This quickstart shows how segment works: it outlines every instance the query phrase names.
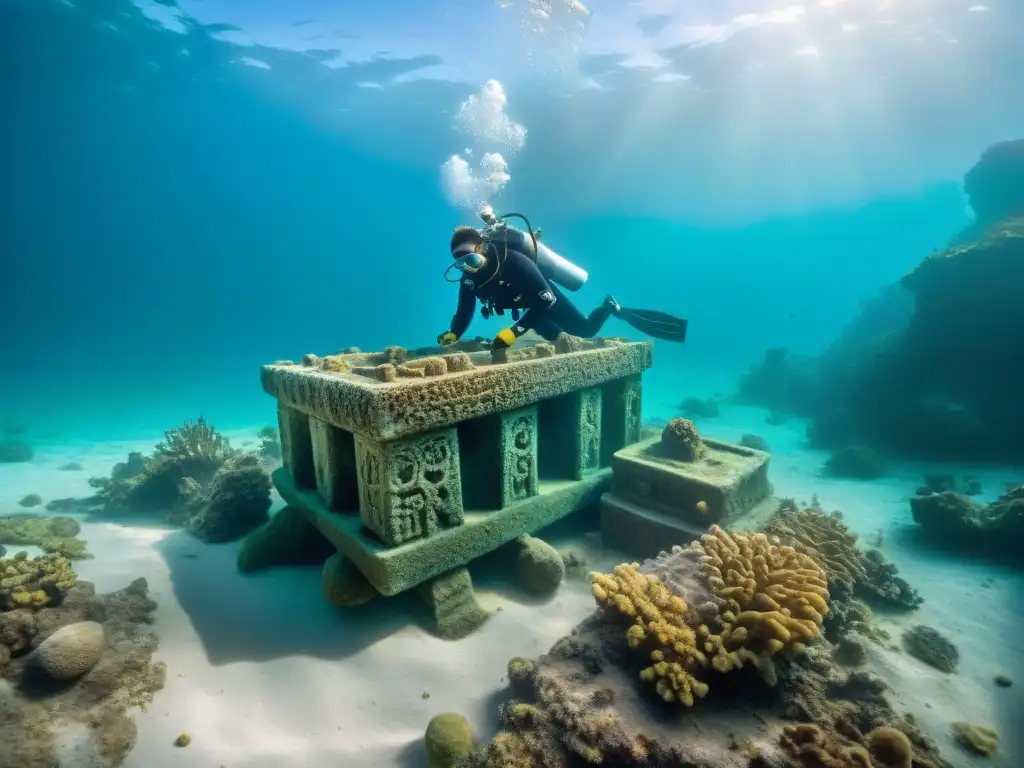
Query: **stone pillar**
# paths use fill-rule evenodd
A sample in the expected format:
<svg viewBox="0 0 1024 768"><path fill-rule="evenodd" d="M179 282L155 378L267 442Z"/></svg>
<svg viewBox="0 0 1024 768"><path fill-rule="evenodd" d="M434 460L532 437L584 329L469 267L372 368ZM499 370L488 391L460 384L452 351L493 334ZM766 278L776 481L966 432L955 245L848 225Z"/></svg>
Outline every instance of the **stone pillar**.
<svg viewBox="0 0 1024 768"><path fill-rule="evenodd" d="M350 433L314 417L308 417L312 448L316 486L319 494L331 510L345 512L357 512L359 507L359 501L354 436Z"/></svg>
<svg viewBox="0 0 1024 768"><path fill-rule="evenodd" d="M624 447L640 442L642 434L642 384L640 375L614 380L604 386L602 397L601 466L611 466L614 453Z"/></svg>
<svg viewBox="0 0 1024 768"><path fill-rule="evenodd" d="M466 508L473 510L499 510L516 501L530 498L539 494L537 454L537 408L532 406L472 420L458 425L463 495Z"/></svg>
<svg viewBox="0 0 1024 768"><path fill-rule="evenodd" d="M441 530L462 524L464 514L460 475L459 445L456 428L452 428L382 443L355 435L355 450L358 475L359 506L362 523L388 546L397 546L413 540L426 538Z"/></svg>
<svg viewBox="0 0 1024 768"><path fill-rule="evenodd" d="M579 480L589 473L601 467L602 392L600 387L576 391L541 403L539 414L541 476L548 479Z"/></svg>
<svg viewBox="0 0 1024 768"><path fill-rule="evenodd" d="M283 465L289 471L296 487L302 489L314 488L317 484L310 431L309 419L305 414L278 403L278 415Z"/></svg>

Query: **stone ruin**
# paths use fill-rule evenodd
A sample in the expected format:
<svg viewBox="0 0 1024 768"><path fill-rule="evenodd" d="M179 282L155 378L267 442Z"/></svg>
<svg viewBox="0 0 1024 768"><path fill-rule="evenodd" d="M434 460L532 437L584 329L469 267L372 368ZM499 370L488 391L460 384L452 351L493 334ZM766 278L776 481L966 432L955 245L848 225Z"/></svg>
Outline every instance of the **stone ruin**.
<svg viewBox="0 0 1024 768"><path fill-rule="evenodd" d="M643 557L650 557L699 537L714 524L726 529L740 528L759 529L757 521L771 516L778 506L768 476L769 453L700 436L690 420L678 418L669 422L662 434L625 447L614 455L612 489L601 497L601 534L604 541L623 551Z"/></svg>
<svg viewBox="0 0 1024 768"><path fill-rule="evenodd" d="M285 360L262 367L262 388L277 400L284 464L272 477L284 501L301 512L353 568L347 569L353 578L364 578L376 593L389 597L418 587L432 611L441 634L458 637L473 630L487 618L476 602L466 566L477 558L585 508L596 507L611 481L611 466L616 452L641 440L641 374L652 365L652 344L614 339L583 340L563 335L554 344L521 342L514 349L495 354L471 343L447 351L388 348L378 353L347 352L322 358L308 354L299 365Z"/></svg>

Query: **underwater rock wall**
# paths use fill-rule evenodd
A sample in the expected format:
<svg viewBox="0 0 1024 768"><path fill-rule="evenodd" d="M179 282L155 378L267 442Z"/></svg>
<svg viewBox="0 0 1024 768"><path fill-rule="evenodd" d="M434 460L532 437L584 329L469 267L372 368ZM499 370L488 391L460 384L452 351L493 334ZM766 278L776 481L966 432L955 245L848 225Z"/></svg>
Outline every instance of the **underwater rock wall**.
<svg viewBox="0 0 1024 768"><path fill-rule="evenodd" d="M1024 325L1024 304L1019 299L1019 286L1024 284L1024 181L1024 140L991 147L966 177L965 186L978 214L978 227L957 237L950 248L930 255L870 304L835 343L818 358L796 359L780 349L773 350L741 380L736 399L813 419L807 436L815 447L834 449L860 443L884 452L922 459L949 460L1016 460L1024 456L1024 401L1019 396L1019 383L1024 373L1024 347L1017 338Z"/></svg>

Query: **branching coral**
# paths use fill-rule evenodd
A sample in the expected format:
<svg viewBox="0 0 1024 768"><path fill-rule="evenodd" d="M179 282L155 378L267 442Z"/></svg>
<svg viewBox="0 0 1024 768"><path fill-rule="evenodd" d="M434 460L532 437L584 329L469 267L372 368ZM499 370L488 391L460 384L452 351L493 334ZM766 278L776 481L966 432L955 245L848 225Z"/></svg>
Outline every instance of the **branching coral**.
<svg viewBox="0 0 1024 768"><path fill-rule="evenodd" d="M192 461L221 462L233 453L228 441L201 416L196 421L187 421L180 427L164 431L164 441L156 446L157 458L170 459L181 462Z"/></svg>
<svg viewBox="0 0 1024 768"><path fill-rule="evenodd" d="M64 595L76 582L77 578L68 560L60 554L51 554L29 559L24 551L12 557L0 559L0 610L6 611L21 608L40 608L60 603Z"/></svg>
<svg viewBox="0 0 1024 768"><path fill-rule="evenodd" d="M704 698L709 687L694 676L694 672L709 665L707 659L697 646L697 634L691 626L693 619L685 602L673 593L658 578L638 572L639 564L618 565L610 575L594 574L592 591L597 602L607 609L612 609L634 621L626 633L629 646L634 649L645 648L654 663L641 672L641 678L647 681L656 681L656 691L667 702L677 701L692 707L696 698Z"/></svg>

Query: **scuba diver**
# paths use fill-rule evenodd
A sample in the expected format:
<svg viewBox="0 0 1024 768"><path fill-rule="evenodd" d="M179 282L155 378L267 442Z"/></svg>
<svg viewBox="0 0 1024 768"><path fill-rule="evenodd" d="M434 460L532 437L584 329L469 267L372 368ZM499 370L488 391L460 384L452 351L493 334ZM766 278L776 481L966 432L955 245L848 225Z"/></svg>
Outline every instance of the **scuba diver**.
<svg viewBox="0 0 1024 768"><path fill-rule="evenodd" d="M560 287L575 292L587 282L588 274L540 242L542 232L534 229L523 215L513 213L497 216L489 205L479 213L486 225L482 230L467 226L457 227L449 244L454 263L445 272L446 281L457 282L447 277L453 268L461 273L458 306L449 329L436 338L440 346L450 346L459 340L469 327L478 299L482 304L481 313L484 319L510 311L513 324L498 333L493 342L494 349L511 347L520 336L531 330L551 342L562 332L584 338L595 337L611 315L621 319L646 335L675 342L685 342L687 321L656 311L623 308L610 295L586 317L566 297ZM512 217L524 219L528 232L524 233L508 225L505 220Z"/></svg>

